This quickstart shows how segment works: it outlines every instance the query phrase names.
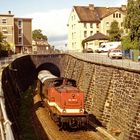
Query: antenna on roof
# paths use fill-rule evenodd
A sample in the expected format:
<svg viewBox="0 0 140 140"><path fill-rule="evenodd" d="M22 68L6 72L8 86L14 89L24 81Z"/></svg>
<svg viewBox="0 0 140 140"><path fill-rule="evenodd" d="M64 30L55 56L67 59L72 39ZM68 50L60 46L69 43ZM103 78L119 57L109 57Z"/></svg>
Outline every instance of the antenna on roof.
<svg viewBox="0 0 140 140"><path fill-rule="evenodd" d="M8 14L11 14L11 11L8 11Z"/></svg>

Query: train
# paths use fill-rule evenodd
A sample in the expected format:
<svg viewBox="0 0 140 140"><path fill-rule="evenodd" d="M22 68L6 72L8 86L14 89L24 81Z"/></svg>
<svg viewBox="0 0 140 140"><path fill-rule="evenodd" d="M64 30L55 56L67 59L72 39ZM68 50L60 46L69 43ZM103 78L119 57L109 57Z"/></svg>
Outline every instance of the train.
<svg viewBox="0 0 140 140"><path fill-rule="evenodd" d="M84 106L84 93L77 88L75 80L62 77L58 77L54 75L50 72L46 70L41 70L38 74L38 79L37 86L41 97L43 102L47 108L51 117L55 123L59 126L59 130L66 129L66 128L75 129L86 129L87 131L88 121L88 113L85 111Z"/></svg>

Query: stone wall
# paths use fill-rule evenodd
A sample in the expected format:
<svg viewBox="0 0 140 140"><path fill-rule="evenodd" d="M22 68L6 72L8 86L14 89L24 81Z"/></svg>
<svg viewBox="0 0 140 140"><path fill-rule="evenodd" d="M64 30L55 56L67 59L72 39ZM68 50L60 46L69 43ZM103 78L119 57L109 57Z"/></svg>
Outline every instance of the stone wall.
<svg viewBox="0 0 140 140"><path fill-rule="evenodd" d="M116 136L117 139L122 140L139 140L140 138L140 74L126 70L121 69L113 67L108 67L104 65L100 65L78 59L71 56L67 56L67 59L65 59L66 67L64 74L67 77L72 78L76 80L79 88L80 89L85 92L85 107L86 111L95 115L97 119L101 122L104 127L106 127L108 132L115 136Z"/></svg>
<svg viewBox="0 0 140 140"><path fill-rule="evenodd" d="M104 127L106 127L108 132L117 137L118 140L140 140L140 76L139 72L131 71L119 68L82 60L77 58L70 55L47 55L45 56L26 56L15 61L8 67L4 70L3 75L2 81L7 105L7 109L10 113L10 119L12 119L14 123L13 127L16 127L16 131L18 128L18 107L20 103L20 95L21 91L25 90L33 81L36 77L36 69L44 63L48 63L48 64L52 63L60 72L61 76L71 78L76 80L78 88L85 93L85 110L89 113L95 115L97 119L101 122ZM19 71L14 71L15 68Z"/></svg>

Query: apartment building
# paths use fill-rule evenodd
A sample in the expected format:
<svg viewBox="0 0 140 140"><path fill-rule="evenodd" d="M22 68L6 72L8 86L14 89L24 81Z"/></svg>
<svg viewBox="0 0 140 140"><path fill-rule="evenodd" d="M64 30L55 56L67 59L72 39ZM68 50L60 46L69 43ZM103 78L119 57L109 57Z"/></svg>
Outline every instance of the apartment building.
<svg viewBox="0 0 140 140"><path fill-rule="evenodd" d="M15 52L17 53L21 53L21 52L25 53L29 53L32 52L32 19L30 18L14 18L14 26L15 38L14 36L15 42Z"/></svg>
<svg viewBox="0 0 140 140"><path fill-rule="evenodd" d="M83 51L82 41L90 36L91 36L99 32L105 35L108 35L108 31L110 28L111 23L115 20L119 23L119 27L122 29L124 29L123 24L126 13L126 7L127 6L123 5L120 7L95 7L94 4L90 4L87 6L75 6L73 7L69 17L68 24L68 50L72 51L76 51L79 52Z"/></svg>
<svg viewBox="0 0 140 140"><path fill-rule="evenodd" d="M0 14L0 32L2 32L4 36L6 41L10 44L11 50L15 53L30 53L32 49L32 19L30 18L15 18L13 14L12 14L10 10L7 14Z"/></svg>
<svg viewBox="0 0 140 140"><path fill-rule="evenodd" d="M3 34L5 38L4 37L5 41L7 41L10 45L12 50L14 51L15 46L14 33L14 16L9 10L8 14L0 14L0 32L2 32L2 34Z"/></svg>

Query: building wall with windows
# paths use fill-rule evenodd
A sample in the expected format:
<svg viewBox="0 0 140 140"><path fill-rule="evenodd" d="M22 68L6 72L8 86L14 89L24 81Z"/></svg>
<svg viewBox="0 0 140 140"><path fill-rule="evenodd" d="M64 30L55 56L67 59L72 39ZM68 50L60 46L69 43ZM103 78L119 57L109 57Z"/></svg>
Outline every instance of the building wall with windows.
<svg viewBox="0 0 140 140"><path fill-rule="evenodd" d="M120 7L96 7L92 4L89 4L89 6L75 6L73 7L69 17L68 24L68 50L71 51L82 52L83 50L83 48L82 41L86 38L93 35L98 32L108 35L108 32L107 32L110 28L111 23L115 20L119 23L119 27L124 30L124 34L126 33L123 27L124 18L126 14L126 7L127 6L123 5Z"/></svg>
<svg viewBox="0 0 140 140"><path fill-rule="evenodd" d="M119 11L117 11L108 16L102 19L100 25L100 29L99 29L101 33L106 34L104 35L108 35L108 31L110 28L111 23L115 20L116 22L117 20L120 29L124 30L123 24L124 22L125 14ZM124 32L125 34L125 31Z"/></svg>
<svg viewBox="0 0 140 140"><path fill-rule="evenodd" d="M19 53L23 52L24 53L30 53L32 50L32 19L28 18L15 18L14 21L14 26L15 36L15 40L16 52Z"/></svg>
<svg viewBox="0 0 140 140"><path fill-rule="evenodd" d="M10 11L6 14L0 14L0 32L2 32L2 34L3 34L5 38L4 37L5 41L7 41L10 45L12 50L14 50L15 43L14 36L14 15L12 15Z"/></svg>
<svg viewBox="0 0 140 140"><path fill-rule="evenodd" d="M96 33L97 31L96 23L92 23L94 22L90 23L80 22L80 20L74 8L73 8L69 18L68 25L68 50L71 51L81 52L83 50L82 45L82 40Z"/></svg>
<svg viewBox="0 0 140 140"><path fill-rule="evenodd" d="M11 11L7 11L9 12L5 14L0 14L0 31L4 36L5 41L6 41L10 44L11 48L12 51L16 53L23 53L25 52L30 53L32 49L32 19L30 18L15 18L13 14L11 14Z"/></svg>
<svg viewBox="0 0 140 140"><path fill-rule="evenodd" d="M79 19L74 9L73 8L70 16L69 19L69 24L67 25L68 27L68 38L69 42L68 40L68 46L70 51L78 50L80 48L76 47L80 45L80 40L76 38L80 38L81 34L80 29L81 31L81 24L77 21L79 21Z"/></svg>

